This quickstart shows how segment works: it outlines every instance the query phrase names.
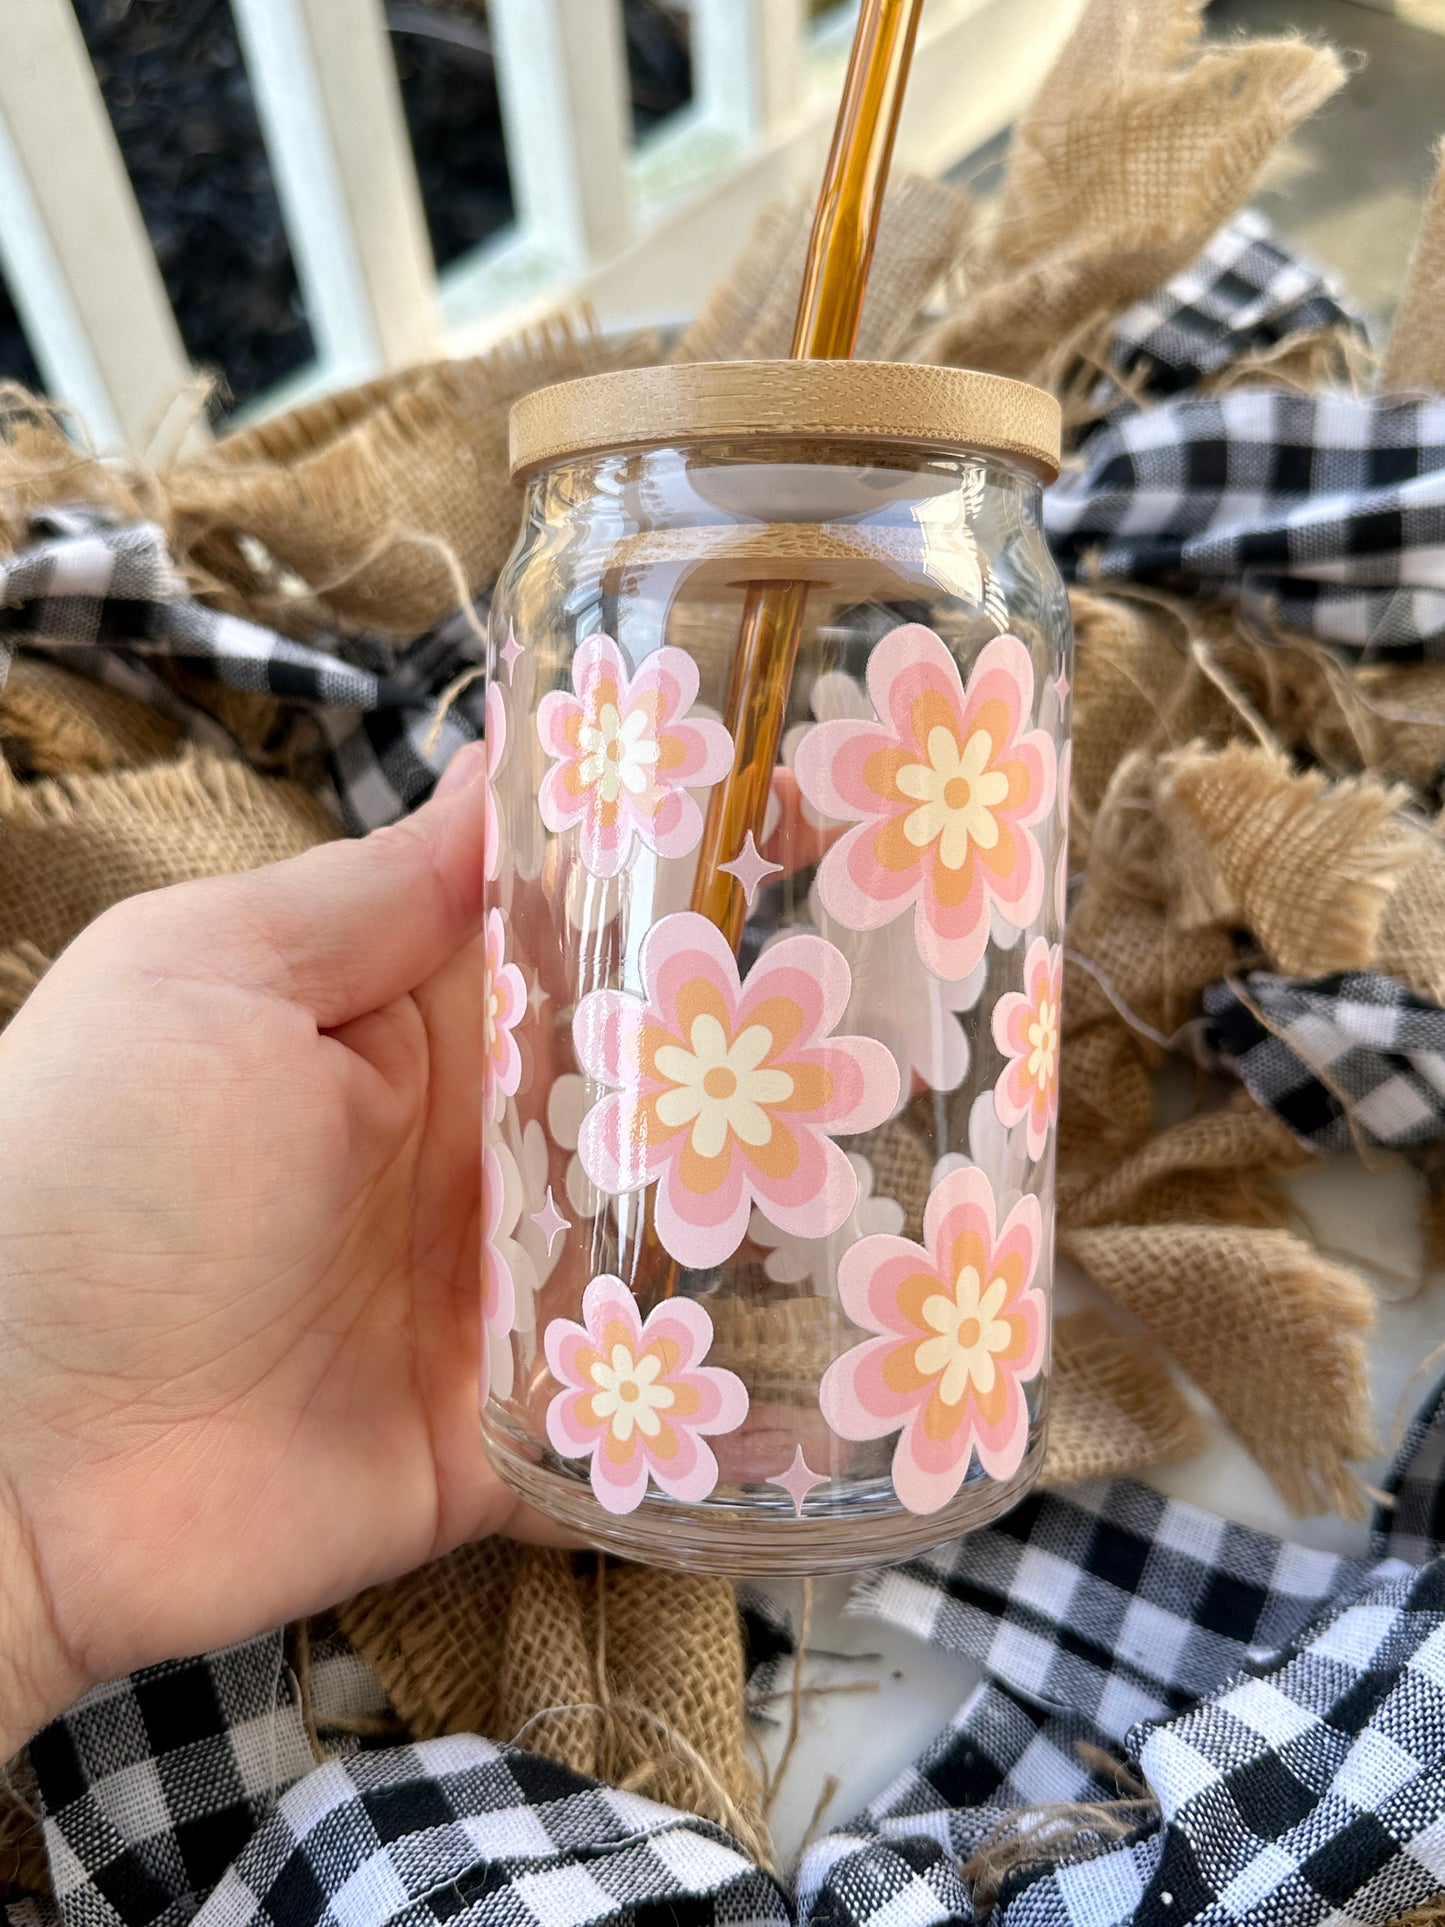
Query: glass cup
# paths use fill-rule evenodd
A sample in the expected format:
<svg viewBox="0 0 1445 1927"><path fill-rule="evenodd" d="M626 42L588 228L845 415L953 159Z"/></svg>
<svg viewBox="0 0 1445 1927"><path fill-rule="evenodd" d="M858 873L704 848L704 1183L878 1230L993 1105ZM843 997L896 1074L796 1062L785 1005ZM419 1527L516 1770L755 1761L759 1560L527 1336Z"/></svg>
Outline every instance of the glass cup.
<svg viewBox="0 0 1445 1927"><path fill-rule="evenodd" d="M505 1482L530 1503L600 1547L659 1565L738 1573L816 1573L892 1561L987 1522L1018 1501L1039 1474L1046 1420L1066 850L1070 634L1066 596L1039 528L1040 486L1058 464L1058 406L1039 390L966 371L833 361L636 370L542 390L513 411L513 461L527 488L523 526L491 608L483 1301L486 1447ZM719 849L732 927L705 915L707 851L742 749L748 695L774 738L756 819ZM746 610L758 600L795 620L791 674L736 658Z"/></svg>

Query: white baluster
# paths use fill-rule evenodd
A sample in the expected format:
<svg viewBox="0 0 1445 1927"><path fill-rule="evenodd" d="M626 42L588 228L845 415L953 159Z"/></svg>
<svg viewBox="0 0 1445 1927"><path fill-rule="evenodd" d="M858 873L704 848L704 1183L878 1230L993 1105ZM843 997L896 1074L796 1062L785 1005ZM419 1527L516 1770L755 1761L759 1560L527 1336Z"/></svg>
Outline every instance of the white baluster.
<svg viewBox="0 0 1445 1927"><path fill-rule="evenodd" d="M508 161L519 222L528 238L570 270L610 259L626 245L630 232L627 160L630 144L630 116L621 0L488 0Z"/></svg>
<svg viewBox="0 0 1445 1927"><path fill-rule="evenodd" d="M0 0L0 263L46 387L80 411L96 444L147 448L179 394L194 379L103 101L69 0Z"/></svg>
<svg viewBox="0 0 1445 1927"><path fill-rule="evenodd" d="M231 0L313 334L330 384L412 364L438 351L439 339L435 275L381 0Z"/></svg>
<svg viewBox="0 0 1445 1927"><path fill-rule="evenodd" d="M788 127L804 112L808 17L806 0L691 0L694 94L708 120L747 141L766 140Z"/></svg>

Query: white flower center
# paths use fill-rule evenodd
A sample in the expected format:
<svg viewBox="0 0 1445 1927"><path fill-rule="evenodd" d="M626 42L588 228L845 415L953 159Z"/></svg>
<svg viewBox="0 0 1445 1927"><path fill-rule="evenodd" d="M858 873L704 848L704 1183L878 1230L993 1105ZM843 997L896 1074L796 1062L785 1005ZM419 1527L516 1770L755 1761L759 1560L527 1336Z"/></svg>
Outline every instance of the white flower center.
<svg viewBox="0 0 1445 1927"><path fill-rule="evenodd" d="M1056 1003L1046 996L1041 999L1033 1020L1028 1026L1026 1035L1030 1050L1026 1066L1029 1077L1043 1090L1054 1082L1059 1046L1059 1009Z"/></svg>
<svg viewBox="0 0 1445 1927"><path fill-rule="evenodd" d="M656 1437L662 1426L658 1414L674 1405L676 1395L670 1386L656 1383L662 1363L653 1353L638 1358L623 1342L612 1347L610 1360L598 1359L592 1366L590 1376L597 1389L592 1396L593 1411L599 1418L609 1421L612 1434L623 1444L631 1438L635 1426L646 1438Z"/></svg>
<svg viewBox="0 0 1445 1927"><path fill-rule="evenodd" d="M994 811L1008 796L1009 782L1005 773L987 769L994 745L987 730L975 729L960 749L953 732L939 724L930 731L926 748L929 761L905 764L895 778L899 791L919 804L903 821L904 836L919 849L938 843L940 861L950 870L964 868L971 843L984 850L995 848L1000 834Z"/></svg>
<svg viewBox="0 0 1445 1927"><path fill-rule="evenodd" d="M584 753L578 768L578 779L585 787L597 787L604 802L615 803L624 787L633 796L642 794L648 786L651 770L660 758L660 747L652 732L650 718L643 707L634 707L622 716L614 703L603 704L596 724L582 724L578 732L579 745Z"/></svg>
<svg viewBox="0 0 1445 1927"><path fill-rule="evenodd" d="M499 1030L500 1000L495 979L488 972L486 980L486 992L484 1008L484 1049L487 1056L494 1054Z"/></svg>
<svg viewBox="0 0 1445 1927"><path fill-rule="evenodd" d="M794 1081L788 1072L761 1065L774 1040L766 1025L748 1025L730 1041L717 1017L705 1012L694 1020L689 1039L690 1051L674 1045L662 1046L655 1055L656 1068L672 1087L657 1099L658 1118L671 1129L691 1125L691 1146L702 1157L715 1158L724 1151L730 1133L747 1146L766 1145L773 1132L765 1107L785 1102L793 1093Z"/></svg>
<svg viewBox="0 0 1445 1927"><path fill-rule="evenodd" d="M940 1378L939 1393L945 1405L959 1404L971 1382L982 1397L992 1391L996 1375L994 1355L1008 1348L1012 1335L1010 1324L998 1317L1008 1291L1004 1278L994 1278L984 1290L977 1269L966 1265L957 1278L952 1297L940 1292L926 1299L922 1309L924 1320L938 1336L923 1340L915 1350L915 1365L922 1376Z"/></svg>

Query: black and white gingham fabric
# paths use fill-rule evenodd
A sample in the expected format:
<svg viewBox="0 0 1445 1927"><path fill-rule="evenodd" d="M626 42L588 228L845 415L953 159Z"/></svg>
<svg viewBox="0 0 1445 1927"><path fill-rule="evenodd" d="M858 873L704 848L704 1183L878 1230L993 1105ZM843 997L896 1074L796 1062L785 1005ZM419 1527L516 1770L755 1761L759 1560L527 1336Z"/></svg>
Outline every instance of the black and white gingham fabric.
<svg viewBox="0 0 1445 1927"><path fill-rule="evenodd" d="M1307 1147L1322 1155L1367 1145L1407 1150L1445 1138L1445 1010L1387 976L1367 971L1302 981L1254 970L1237 983L1222 982L1205 990L1206 1044L1218 1060L1235 1071L1259 1105L1273 1113Z"/></svg>
<svg viewBox="0 0 1445 1927"><path fill-rule="evenodd" d="M1347 306L1337 282L1289 251L1261 213L1245 208L1217 233L1197 261L1170 279L1161 289L1130 307L1115 321L1109 353L1110 364L1120 371L1121 383L1106 383L1097 399L1106 410L1140 391L1156 399L1193 386L1246 355L1264 353L1290 337L1322 328L1341 328L1366 338L1362 319Z"/></svg>
<svg viewBox="0 0 1445 1927"><path fill-rule="evenodd" d="M149 523L111 526L93 509L48 511L33 518L34 545L0 561L0 682L15 646L38 650L177 719L196 740L224 745L224 733L204 712L181 698L159 670L161 660L238 691L267 694L316 712L343 821L356 834L392 821L424 801L453 751L482 734L483 694L480 681L459 693L437 731L432 730L437 697L482 654L476 630L464 611L404 649L372 639L330 637L305 645L255 623L204 606L191 597L171 563L161 529Z"/></svg>
<svg viewBox="0 0 1445 1927"><path fill-rule="evenodd" d="M310 1774L318 1764L305 1721L296 1673L286 1663L282 1634L277 1631L201 1657L157 1666L99 1688L31 1743L31 1760L44 1791L46 1839L58 1911L68 1927L172 1927L190 1919L285 1791ZM328 1752L353 1752L357 1744L346 1732L388 1710L374 1675L341 1640L315 1648L307 1671L314 1731L326 1734Z"/></svg>
<svg viewBox="0 0 1445 1927"><path fill-rule="evenodd" d="M336 1927L377 1927L380 1922L405 1922L408 1927L597 1927L610 1922L707 1922L712 1927L790 1927L784 1893L718 1828L631 1794L598 1786L563 1767L473 1736L455 1736L327 1764L293 1790L223 1878L197 1917L198 1927L298 1927L304 1922Z"/></svg>
<svg viewBox="0 0 1445 1927"><path fill-rule="evenodd" d="M1124 1832L1076 1840L1066 1861L1044 1852L1005 1878L991 1920L1001 1927L1377 1927L1445 1888L1445 1395L1412 1426L1368 1559L1306 1551L1124 1481L1038 1497L998 1524L897 1571L863 1580L852 1604L980 1660L988 1676L921 1760L849 1826L807 1850L792 1901L716 1827L591 1783L519 1751L468 1736L336 1759L299 1779L309 1758L278 1638L141 1675L92 1694L33 1746L57 1877L57 1903L11 1908L13 1927L316 1927L603 1927L934 1927L976 1919L964 1865L997 1828L1044 1802L1106 1802L1142 1779L1155 1804L1130 1807ZM344 1694L359 1690L335 1652L328 1663Z"/></svg>
<svg viewBox="0 0 1445 1927"><path fill-rule="evenodd" d="M1218 234L1195 264L1119 318L1109 354L1120 377L1100 383L1097 422L1044 500L1044 528L1067 574L1089 582L1138 581L1232 597L1265 635L1279 626L1307 633L1357 659L1433 660L1445 657L1445 597L1436 560L1445 537L1445 401L1326 392L1306 394L1255 384L1217 397L1198 393L1199 384L1243 355L1323 325L1364 331L1329 280L1289 253L1257 214L1247 210Z"/></svg>
<svg viewBox="0 0 1445 1927"><path fill-rule="evenodd" d="M853 1590L848 1611L883 1618L932 1644L965 1655L1034 1704L1085 1716L1110 1741L1121 1742L1138 1723L1176 1713L1245 1664L1282 1650L1322 1611L1404 1570L1397 1558L1359 1560L1300 1547L1123 1479L1033 1495L998 1523L907 1564L869 1575Z"/></svg>
<svg viewBox="0 0 1445 1927"><path fill-rule="evenodd" d="M1435 1395L1410 1422L1384 1487L1382 1503L1376 1514L1371 1547L1380 1556L1392 1555L1420 1567L1445 1550L1445 1383L1441 1384Z"/></svg>
<svg viewBox="0 0 1445 1927"><path fill-rule="evenodd" d="M1244 388L1214 398L1187 391L1154 407L1110 417L1083 445L1079 461L1044 497L1044 528L1067 573L1102 585L1125 580L1226 595L1266 634L1276 625L1311 635L1360 660L1445 659L1445 590L1439 579L1438 556L1445 543L1445 402Z"/></svg>
<svg viewBox="0 0 1445 1927"><path fill-rule="evenodd" d="M840 1927L931 1927L975 1917L961 1868L1000 1824L1041 1803L1110 1801L1120 1786L1109 1756L1158 1800L1157 1816L1126 1808L1124 1838L1083 1835L1064 1862L1022 1865L1004 1881L991 1919L1000 1927L1174 1927L1187 1922L1274 1927L1383 1923L1445 1889L1445 1566L1428 1526L1445 1515L1438 1475L1445 1468L1439 1399L1413 1432L1391 1484L1399 1505L1377 1525L1374 1560L1350 1560L1293 1547L1123 1481L1038 1498L1004 1521L908 1567L862 1581L851 1603L976 1658L990 1674L935 1745L849 1828L808 1851L799 1875L800 1914ZM1124 1727L1133 1705L1183 1706L1184 1711Z"/></svg>

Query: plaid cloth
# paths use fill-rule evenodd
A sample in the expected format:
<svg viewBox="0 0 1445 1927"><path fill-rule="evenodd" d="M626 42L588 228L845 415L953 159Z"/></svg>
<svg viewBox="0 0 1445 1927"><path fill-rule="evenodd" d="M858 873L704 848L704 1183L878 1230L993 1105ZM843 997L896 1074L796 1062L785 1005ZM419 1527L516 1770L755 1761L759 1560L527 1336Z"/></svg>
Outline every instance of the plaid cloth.
<svg viewBox="0 0 1445 1927"><path fill-rule="evenodd" d="M0 683L15 646L37 649L181 722L195 740L223 745L229 740L205 711L184 700L159 669L160 660L223 686L304 706L317 714L343 823L356 835L394 820L425 800L452 752L481 734L484 698L480 681L459 693L428 750L437 697L458 674L481 656L476 630L463 611L403 650L377 640L325 636L308 645L193 600L171 562L161 529L149 523L110 527L98 511L87 508L44 512L31 519L35 544L0 562Z"/></svg>
<svg viewBox="0 0 1445 1927"><path fill-rule="evenodd" d="M1437 1529L1445 1519L1445 1393L1412 1426L1368 1559L1351 1559L1292 1546L1125 1481L1034 1498L1002 1522L901 1569L862 1580L851 1603L982 1661L988 1675L926 1755L849 1826L806 1852L792 1901L717 1829L481 1739L461 1737L335 1759L297 1780L309 1758L276 1636L97 1690L32 1745L58 1890L55 1908L12 1907L13 1927L334 1927L433 1927L581 1927L610 1922L664 1927L935 1927L976 1918L963 1866L1000 1824L1033 1825L1021 1811L1043 1802L1110 1801L1131 1775L1146 1781L1154 1803L1127 1809L1124 1835L1077 1838L1064 1861L1044 1848L1004 1880L993 1917L999 1927L1313 1926L1317 1921L1375 1927L1445 1888L1445 1572ZM314 1702L357 1686L334 1651ZM765 1614L769 1665L782 1629Z"/></svg>
<svg viewBox="0 0 1445 1927"><path fill-rule="evenodd" d="M1204 994L1207 1048L1238 1075L1259 1106L1272 1112L1308 1149L1321 1154L1344 1151L1363 1143L1404 1150L1445 1137L1445 1010L1379 973L1356 972L1303 981L1254 970L1237 985L1227 982L1209 987Z"/></svg>
<svg viewBox="0 0 1445 1927"><path fill-rule="evenodd" d="M1248 355L1261 355L1294 335L1326 328L1345 329L1365 340L1364 320L1348 307L1337 283L1314 266L1291 254L1262 214L1246 208L1217 233L1198 260L1115 320L1108 360L1119 375L1102 383L1094 401L1105 412L1134 406L1132 397L1142 392L1153 400L1179 392Z"/></svg>
<svg viewBox="0 0 1445 1927"><path fill-rule="evenodd" d="M1431 660L1445 658L1445 600L1435 560L1445 536L1445 401L1332 393L1302 394L1256 385L1216 397L1189 392L1243 354L1265 350L1299 331L1329 326L1365 333L1332 283L1284 249L1260 216L1248 210L1218 233L1198 262L1119 318L1108 357L1118 376L1101 380L1094 404L1103 418L1083 439L1075 459L1044 499L1044 529L1067 575L1093 582L1132 580L1229 596L1265 634L1277 626L1308 633L1358 659Z"/></svg>
<svg viewBox="0 0 1445 1927"><path fill-rule="evenodd" d="M1363 398L1341 393L1297 394L1250 387L1216 397L1185 394L1158 407L1107 422L1084 443L1080 468L1064 475L1044 499L1044 528L1067 574L1100 584L1129 579L1236 598L1244 617L1267 633L1276 625L1313 635L1361 660L1445 659L1445 590L1439 586L1437 556L1445 540L1445 401Z"/></svg>
<svg viewBox="0 0 1445 1927"><path fill-rule="evenodd" d="M1380 1556L1398 1556L1414 1566L1424 1566L1445 1549L1445 1382L1433 1397L1413 1419L1404 1436L1383 1489L1384 1501L1375 1515L1371 1549Z"/></svg>

